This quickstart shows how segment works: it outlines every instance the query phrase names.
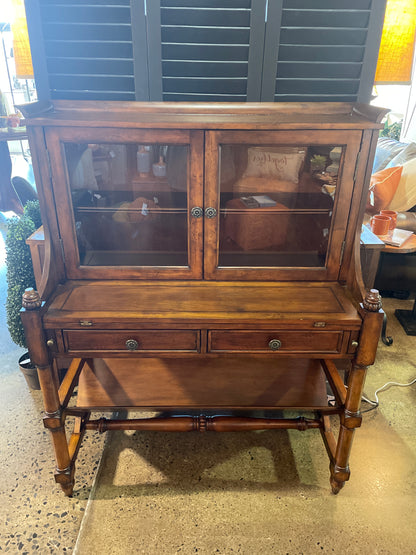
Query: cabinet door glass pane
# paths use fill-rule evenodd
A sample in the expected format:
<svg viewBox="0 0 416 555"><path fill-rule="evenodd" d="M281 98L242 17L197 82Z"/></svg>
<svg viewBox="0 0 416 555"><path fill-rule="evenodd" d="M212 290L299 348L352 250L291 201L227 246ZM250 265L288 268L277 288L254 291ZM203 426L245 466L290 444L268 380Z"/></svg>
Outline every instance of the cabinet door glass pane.
<svg viewBox="0 0 416 555"><path fill-rule="evenodd" d="M335 145L320 146L232 145L220 145L220 181L219 267L324 267L326 263L336 189L343 157L343 148Z"/></svg>
<svg viewBox="0 0 416 555"><path fill-rule="evenodd" d="M167 144L93 144L65 143L64 145L80 262L82 266L188 266L187 190L188 170L188 146Z"/></svg>

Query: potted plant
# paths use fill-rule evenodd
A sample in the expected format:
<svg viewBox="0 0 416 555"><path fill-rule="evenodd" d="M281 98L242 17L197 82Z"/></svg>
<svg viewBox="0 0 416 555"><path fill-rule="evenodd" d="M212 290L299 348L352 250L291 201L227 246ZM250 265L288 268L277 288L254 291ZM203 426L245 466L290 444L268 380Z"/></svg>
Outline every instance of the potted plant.
<svg viewBox="0 0 416 555"><path fill-rule="evenodd" d="M317 173L322 172L324 171L326 166L327 160L326 156L325 156L317 154L312 157L310 161L310 165L312 173Z"/></svg>
<svg viewBox="0 0 416 555"><path fill-rule="evenodd" d="M22 304L22 296L26 288L31 287L35 288L35 280L29 247L26 243L26 239L42 224L38 201L28 201L24 208L24 214L20 217L14 217L9 221L6 239L6 258L8 287L6 305L7 324L11 338L19 346L27 348L23 327L20 317L20 311ZM31 363L29 354L26 353L19 358L19 364L28 384L31 389L40 389L36 368Z"/></svg>

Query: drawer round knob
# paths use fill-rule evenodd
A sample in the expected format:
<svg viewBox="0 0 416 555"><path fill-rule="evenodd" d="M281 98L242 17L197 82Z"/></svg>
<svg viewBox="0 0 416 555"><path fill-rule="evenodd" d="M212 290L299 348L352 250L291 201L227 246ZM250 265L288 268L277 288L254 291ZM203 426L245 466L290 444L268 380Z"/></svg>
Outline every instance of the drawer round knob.
<svg viewBox="0 0 416 555"><path fill-rule="evenodd" d="M191 215L195 218L201 218L203 215L203 209L200 207L193 207L191 210Z"/></svg>
<svg viewBox="0 0 416 555"><path fill-rule="evenodd" d="M282 345L280 340L276 339L272 339L269 343L269 348L273 351L277 351L281 346Z"/></svg>
<svg viewBox="0 0 416 555"><path fill-rule="evenodd" d="M205 215L208 219L212 219L212 218L216 217L217 214L217 210L213 207L209 207L205 209Z"/></svg>
<svg viewBox="0 0 416 555"><path fill-rule="evenodd" d="M128 339L126 342L126 346L128 350L133 351L137 350L139 345L137 340L132 339Z"/></svg>

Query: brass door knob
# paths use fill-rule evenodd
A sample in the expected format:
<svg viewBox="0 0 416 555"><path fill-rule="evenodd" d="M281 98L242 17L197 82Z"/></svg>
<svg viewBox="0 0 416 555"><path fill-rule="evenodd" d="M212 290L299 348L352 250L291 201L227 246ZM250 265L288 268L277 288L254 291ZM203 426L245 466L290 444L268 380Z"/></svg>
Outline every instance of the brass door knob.
<svg viewBox="0 0 416 555"><path fill-rule="evenodd" d="M276 339L272 339L269 343L268 345L269 347L272 351L276 351L280 349L282 344L280 340Z"/></svg>
<svg viewBox="0 0 416 555"><path fill-rule="evenodd" d="M133 351L137 350L139 345L137 340L132 339L128 339L126 342L126 346L128 350Z"/></svg>
<svg viewBox="0 0 416 555"><path fill-rule="evenodd" d="M55 343L53 339L48 339L46 343L49 348L53 348L55 345Z"/></svg>
<svg viewBox="0 0 416 555"><path fill-rule="evenodd" d="M203 215L203 209L200 207L196 206L191 209L191 215L195 218L201 218Z"/></svg>
<svg viewBox="0 0 416 555"><path fill-rule="evenodd" d="M212 218L216 217L217 214L217 210L213 207L209 207L205 209L205 215L208 219L212 219Z"/></svg>

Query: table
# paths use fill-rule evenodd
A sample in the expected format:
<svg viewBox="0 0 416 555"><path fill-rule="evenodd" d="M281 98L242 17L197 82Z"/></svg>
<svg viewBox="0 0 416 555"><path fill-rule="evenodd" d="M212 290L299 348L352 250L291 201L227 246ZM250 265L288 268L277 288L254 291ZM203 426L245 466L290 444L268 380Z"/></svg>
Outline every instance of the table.
<svg viewBox="0 0 416 555"><path fill-rule="evenodd" d="M412 310L396 309L395 311L395 315L404 329L407 335L416 336L416 298ZM410 254L416 252L416 235L413 234L409 239L405 241L401 247L397 247L386 245L382 252L394 254ZM416 291L416 283L413 283L412 291Z"/></svg>
<svg viewBox="0 0 416 555"><path fill-rule="evenodd" d="M412 273L412 266L409 271L409 260L407 256L416 252L416 234L411 235L400 247L387 245L369 229L368 225L363 225L361 237L361 260L363 279L366 290L374 286L381 291L393 289L392 282L400 283L401 288L405 288L414 291L416 290L416 279ZM412 310L405 310L399 309L394 312L396 316L408 335L416 335L416 301ZM393 341L392 337L386 335L387 318L384 319L381 335L382 342L387 346L392 345ZM395 261L389 264L391 257Z"/></svg>
<svg viewBox="0 0 416 555"><path fill-rule="evenodd" d="M13 131L7 128L1 128L0 131L0 211L13 211L18 214L23 214L23 206L14 188L11 180L12 164L8 145L8 141L23 140L28 139L26 129Z"/></svg>
<svg viewBox="0 0 416 555"><path fill-rule="evenodd" d="M385 243L365 225L362 225L360 241L360 255L363 279L365 288L369 289L373 288L376 275L379 263L381 251L385 248Z"/></svg>

